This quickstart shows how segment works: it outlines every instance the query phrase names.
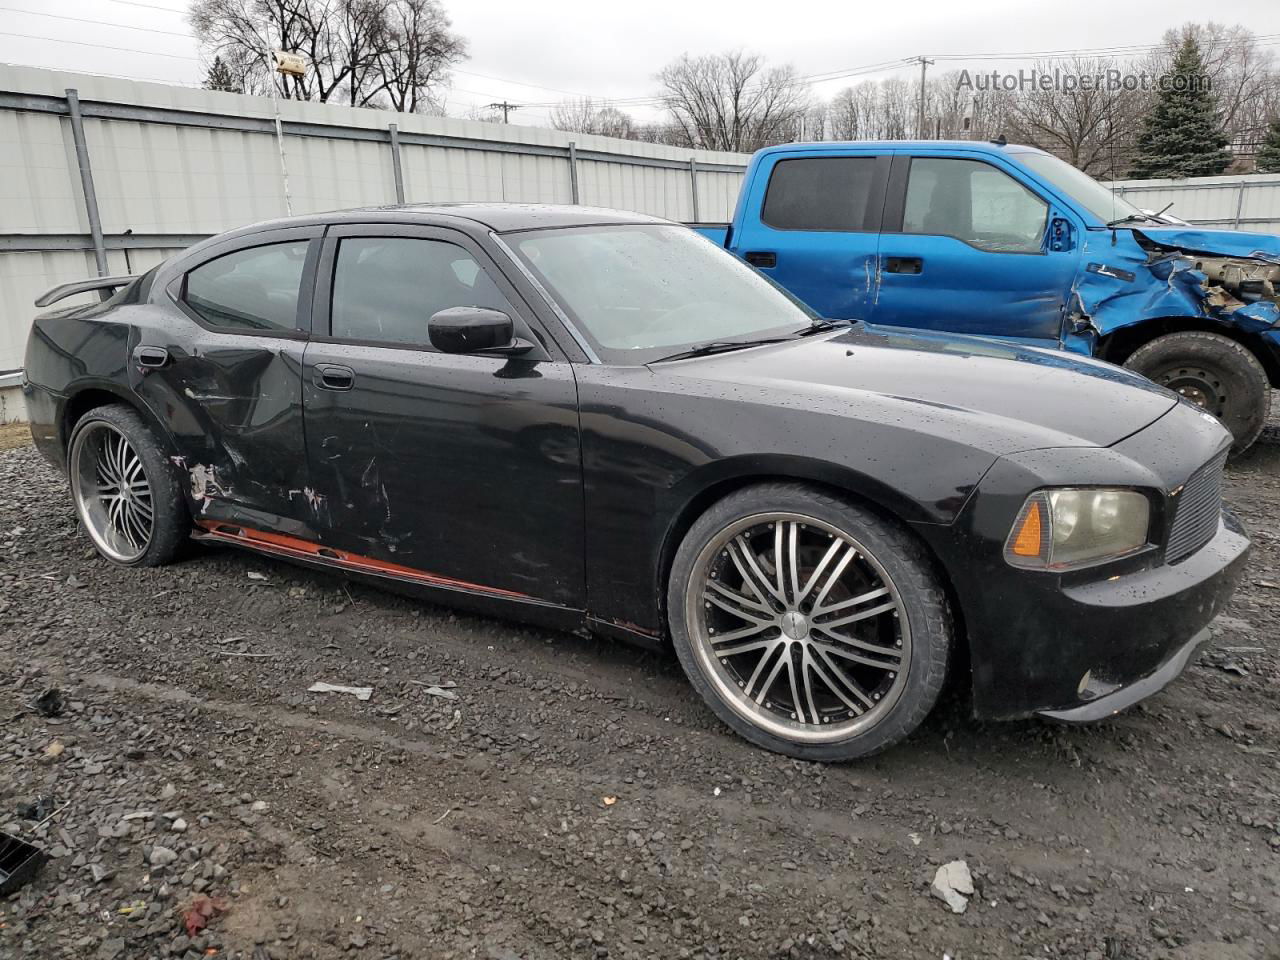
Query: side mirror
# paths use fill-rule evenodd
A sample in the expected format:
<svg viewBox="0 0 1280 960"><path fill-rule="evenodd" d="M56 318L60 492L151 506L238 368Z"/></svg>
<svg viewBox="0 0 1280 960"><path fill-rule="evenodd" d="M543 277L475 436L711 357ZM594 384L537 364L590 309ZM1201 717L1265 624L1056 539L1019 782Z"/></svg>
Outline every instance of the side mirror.
<svg viewBox="0 0 1280 960"><path fill-rule="evenodd" d="M514 339L513 319L501 311L481 307L459 306L439 311L428 319L428 333L431 344L443 353L483 353L516 354L528 351L533 346L526 341Z"/></svg>
<svg viewBox="0 0 1280 960"><path fill-rule="evenodd" d="M1070 221L1060 217L1055 217L1050 221L1049 240L1049 250L1059 252L1071 250L1074 246Z"/></svg>

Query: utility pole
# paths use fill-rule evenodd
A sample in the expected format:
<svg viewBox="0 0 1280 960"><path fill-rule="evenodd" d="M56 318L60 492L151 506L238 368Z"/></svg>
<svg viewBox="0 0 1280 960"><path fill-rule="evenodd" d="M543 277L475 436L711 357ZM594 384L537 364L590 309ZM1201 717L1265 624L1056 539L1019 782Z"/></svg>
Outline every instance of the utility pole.
<svg viewBox="0 0 1280 960"><path fill-rule="evenodd" d="M502 112L504 125L509 122L509 111L520 109L520 105L510 103L505 100L501 102L490 103L486 106L490 109L500 109Z"/></svg>
<svg viewBox="0 0 1280 960"><path fill-rule="evenodd" d="M913 58L909 58L907 62L919 62L921 69L917 122L918 137L922 139L926 139L925 114L926 92L926 68L936 62L922 55Z"/></svg>

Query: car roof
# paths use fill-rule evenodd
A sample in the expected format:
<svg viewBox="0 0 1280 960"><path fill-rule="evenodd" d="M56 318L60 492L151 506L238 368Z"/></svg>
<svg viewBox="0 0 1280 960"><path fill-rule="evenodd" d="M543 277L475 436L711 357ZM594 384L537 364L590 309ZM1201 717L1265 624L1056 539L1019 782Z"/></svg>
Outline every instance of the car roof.
<svg viewBox="0 0 1280 960"><path fill-rule="evenodd" d="M416 203L362 207L272 220L248 226L225 235L283 227L376 222L421 223L436 224L450 220L466 220L499 233L514 231L590 225L635 224L667 224L671 221L635 212L579 205L487 202L459 202L455 203Z"/></svg>
<svg viewBox="0 0 1280 960"><path fill-rule="evenodd" d="M982 140L885 140L881 141L826 141L786 143L764 148L759 151L760 155L782 153L800 150L814 150L839 151L854 149L861 151L907 151L921 149L960 149L971 152L994 154L1035 153L1045 152L1037 148L1025 145Z"/></svg>

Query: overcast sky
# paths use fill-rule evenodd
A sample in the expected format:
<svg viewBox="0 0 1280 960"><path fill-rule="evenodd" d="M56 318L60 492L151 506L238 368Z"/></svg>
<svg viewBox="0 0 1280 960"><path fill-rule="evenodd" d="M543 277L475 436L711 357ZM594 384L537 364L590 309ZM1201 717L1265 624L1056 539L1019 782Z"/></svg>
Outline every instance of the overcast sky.
<svg viewBox="0 0 1280 960"><path fill-rule="evenodd" d="M896 63L911 56L1001 54L1154 44L1166 28L1206 16L1203 0L1165 0L1160 4L1124 4L1109 0L1085 0L1039 5L1022 0L927 0L877 4L847 0L790 0L784 3L743 0L647 0L643 3L614 0L445 0L456 30L469 41L470 57L457 71L447 101L451 114L501 99L532 105L511 115L513 122L546 124L551 102L580 94L602 99L646 98L655 92L654 73L676 56L742 48L764 54L770 62L791 63L805 76L877 66L874 70L815 84L814 93L824 98L850 83L904 71L915 77L919 68ZM197 46L185 21L185 0L0 0L0 61L195 85L204 75ZM1215 21L1249 27L1280 55L1280 27L1275 0L1219 0L1210 6ZM1012 70L1030 65L1031 56L1003 60L949 61L931 69ZM644 119L652 119L651 109L631 108Z"/></svg>

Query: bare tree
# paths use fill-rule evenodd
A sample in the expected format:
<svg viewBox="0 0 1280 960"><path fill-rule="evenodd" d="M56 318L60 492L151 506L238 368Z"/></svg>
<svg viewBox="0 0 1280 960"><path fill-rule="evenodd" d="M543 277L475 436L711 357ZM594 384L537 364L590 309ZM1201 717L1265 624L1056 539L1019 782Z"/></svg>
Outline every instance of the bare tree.
<svg viewBox="0 0 1280 960"><path fill-rule="evenodd" d="M384 11L386 38L385 50L379 58L379 68L382 87L393 109L403 112L437 111L440 105L434 91L448 82L448 69L466 58L466 42L451 31L451 22L437 0L387 0Z"/></svg>
<svg viewBox="0 0 1280 960"><path fill-rule="evenodd" d="M399 110L416 110L429 99L431 90L446 81L448 67L465 57L465 43L449 31L450 23L437 0L193 0L188 17L203 50L245 70L247 90L275 83L283 96L325 102L340 99L354 106L390 106ZM269 63L274 47L301 53L310 61L304 77L278 77Z"/></svg>
<svg viewBox="0 0 1280 960"><path fill-rule="evenodd" d="M707 149L749 152L767 145L794 139L799 121L810 105L806 86L799 80L793 66L767 68L761 55L736 52L696 57L684 55L658 73L662 99L685 145Z"/></svg>
<svg viewBox="0 0 1280 960"><path fill-rule="evenodd" d="M553 109L551 117L553 126L559 130L626 139L636 139L634 134L636 125L632 117L612 105L600 105L590 98L563 101Z"/></svg>
<svg viewBox="0 0 1280 960"><path fill-rule="evenodd" d="M1127 160L1144 104L1144 97L1138 92L1112 88L1111 83L1088 83L1026 89L1010 94L1006 134L1011 139L1041 148L1094 175L1118 176L1127 166ZM1119 71L1119 66L1111 59L1077 58L1071 60L1037 63L1034 70L1041 75L1059 75L1085 78L1106 77L1109 71Z"/></svg>

